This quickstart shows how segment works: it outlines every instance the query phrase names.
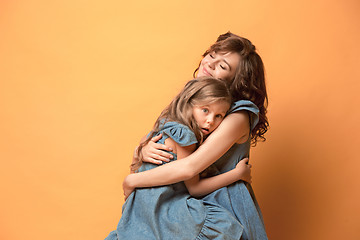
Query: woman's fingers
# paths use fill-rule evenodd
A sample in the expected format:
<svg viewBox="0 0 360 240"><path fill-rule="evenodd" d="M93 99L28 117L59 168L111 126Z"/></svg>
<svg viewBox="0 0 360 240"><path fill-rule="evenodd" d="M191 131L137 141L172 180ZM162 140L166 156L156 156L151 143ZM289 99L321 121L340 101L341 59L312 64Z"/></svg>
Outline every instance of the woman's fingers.
<svg viewBox="0 0 360 240"><path fill-rule="evenodd" d="M174 157L170 154L168 154L164 155L166 154L162 151L160 150L156 152L158 153L157 154L153 154L151 157L157 160L159 160L165 162L169 162L170 157L172 158Z"/></svg>
<svg viewBox="0 0 360 240"><path fill-rule="evenodd" d="M151 139L151 141L156 142L161 139L162 135L163 134L160 134L156 136Z"/></svg>
<svg viewBox="0 0 360 240"><path fill-rule="evenodd" d="M158 165L162 164L162 161L158 160L154 159L156 158L149 157L145 160L148 160L146 162Z"/></svg>
<svg viewBox="0 0 360 240"><path fill-rule="evenodd" d="M150 156L145 159L146 161L144 162L147 162L159 165L160 164L162 164L164 162L168 162L170 161L169 158L163 157L159 155L155 154L151 154Z"/></svg>
<svg viewBox="0 0 360 240"><path fill-rule="evenodd" d="M163 150L172 152L173 150L173 149L163 144L157 143L153 143L155 144L152 144L154 148L158 150ZM162 152L164 151L160 151ZM168 154L167 152L166 154Z"/></svg>
<svg viewBox="0 0 360 240"><path fill-rule="evenodd" d="M160 134L152 138L150 142L149 141L149 145L151 145L156 149L161 150L172 151L172 148L169 147L163 144L156 143L157 141L161 139L162 135L163 134Z"/></svg>
<svg viewBox="0 0 360 240"><path fill-rule="evenodd" d="M159 160L166 159L166 160L173 159L173 155L169 153L162 150L157 150L156 153L159 157L158 161Z"/></svg>
<svg viewBox="0 0 360 240"><path fill-rule="evenodd" d="M157 143L157 142L160 138L161 140L162 134L159 134L159 135L152 138L148 143L148 144L143 147L142 151L143 161L155 164L160 164L163 162L169 162L171 158L172 159L173 159L173 155L168 152L170 152L174 150L164 144Z"/></svg>

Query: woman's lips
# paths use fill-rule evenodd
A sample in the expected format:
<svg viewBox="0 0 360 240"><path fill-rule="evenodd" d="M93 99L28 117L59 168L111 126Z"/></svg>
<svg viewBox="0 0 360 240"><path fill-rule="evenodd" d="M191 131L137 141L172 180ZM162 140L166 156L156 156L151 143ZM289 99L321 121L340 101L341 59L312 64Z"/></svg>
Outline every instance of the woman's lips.
<svg viewBox="0 0 360 240"><path fill-rule="evenodd" d="M203 73L208 76L213 76L205 69L207 68L203 68Z"/></svg>

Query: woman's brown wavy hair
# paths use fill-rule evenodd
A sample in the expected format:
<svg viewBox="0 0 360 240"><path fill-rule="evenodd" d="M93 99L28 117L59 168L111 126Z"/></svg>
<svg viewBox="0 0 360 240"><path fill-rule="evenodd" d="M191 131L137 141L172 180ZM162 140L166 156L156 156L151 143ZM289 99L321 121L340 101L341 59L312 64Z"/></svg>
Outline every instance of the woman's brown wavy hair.
<svg viewBox="0 0 360 240"><path fill-rule="evenodd" d="M254 45L247 39L234 34L228 31L227 33L220 35L217 40L203 55L203 57L212 52L234 52L240 55L241 59L237 68L234 79L230 83L229 87L234 101L243 100L251 100L259 109L259 121L251 133L251 139L253 144L256 145L257 141L264 141L267 139L263 136L267 132L269 125L268 120L266 115L267 111L268 101L265 80L264 66L261 58L258 54ZM194 77L199 68L199 66L194 72Z"/></svg>

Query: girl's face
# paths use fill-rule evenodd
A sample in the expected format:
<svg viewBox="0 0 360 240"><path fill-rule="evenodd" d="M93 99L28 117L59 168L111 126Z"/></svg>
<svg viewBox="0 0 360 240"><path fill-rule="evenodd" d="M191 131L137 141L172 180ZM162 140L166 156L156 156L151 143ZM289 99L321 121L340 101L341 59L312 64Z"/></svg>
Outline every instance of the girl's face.
<svg viewBox="0 0 360 240"><path fill-rule="evenodd" d="M224 118L226 113L229 109L230 105L228 102L222 101L217 101L210 104L201 105L197 105L193 106L193 111L192 111L194 118L203 134L206 136L208 135L218 127Z"/></svg>
<svg viewBox="0 0 360 240"><path fill-rule="evenodd" d="M211 52L205 56L202 60L200 64L198 72L197 77L206 76L210 76L226 81L230 82L234 78L237 67L241 59L240 54L233 52Z"/></svg>

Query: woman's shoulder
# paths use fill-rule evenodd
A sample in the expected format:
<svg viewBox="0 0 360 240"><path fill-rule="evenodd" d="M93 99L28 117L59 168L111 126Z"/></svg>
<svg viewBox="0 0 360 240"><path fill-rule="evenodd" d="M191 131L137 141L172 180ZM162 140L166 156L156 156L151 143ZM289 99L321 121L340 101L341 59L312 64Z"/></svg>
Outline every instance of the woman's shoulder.
<svg viewBox="0 0 360 240"><path fill-rule="evenodd" d="M229 111L229 113L232 113L238 111L245 110L255 113L253 114L258 114L259 112L259 110L257 106L252 102L248 100L238 100L233 103Z"/></svg>
<svg viewBox="0 0 360 240"><path fill-rule="evenodd" d="M233 103L228 113L228 115L234 113L242 111L247 112L249 116L251 128L252 129L255 127L259 120L259 110L257 106L252 102L248 100L240 100Z"/></svg>
<svg viewBox="0 0 360 240"><path fill-rule="evenodd" d="M160 132L158 133L163 133L164 137L166 138L170 137L172 139L181 146L188 146L194 144L198 142L195 135L191 129L187 126L183 124L173 121L169 121L162 124Z"/></svg>

